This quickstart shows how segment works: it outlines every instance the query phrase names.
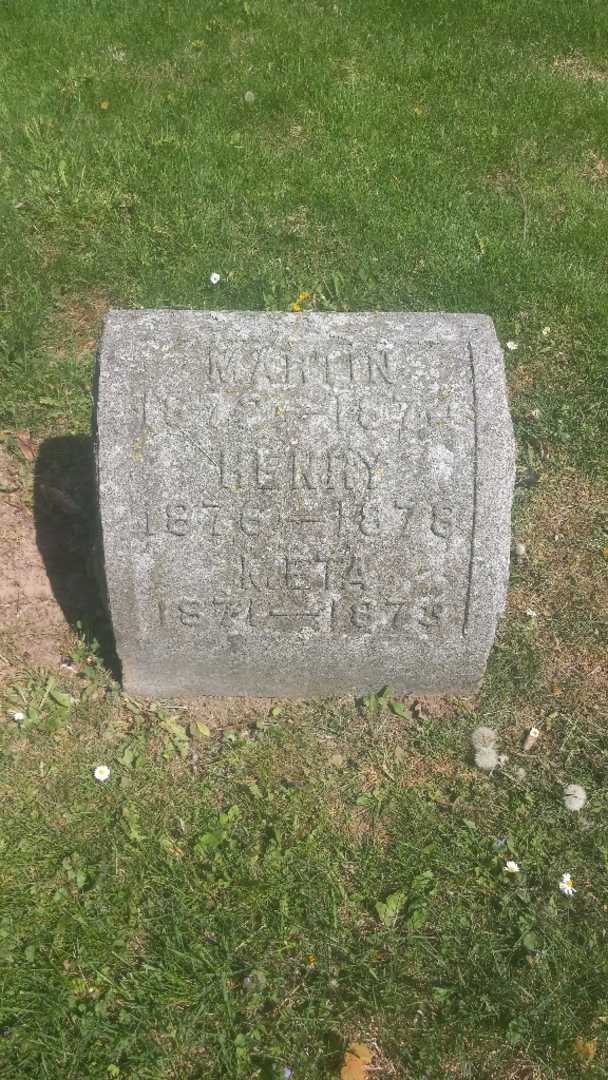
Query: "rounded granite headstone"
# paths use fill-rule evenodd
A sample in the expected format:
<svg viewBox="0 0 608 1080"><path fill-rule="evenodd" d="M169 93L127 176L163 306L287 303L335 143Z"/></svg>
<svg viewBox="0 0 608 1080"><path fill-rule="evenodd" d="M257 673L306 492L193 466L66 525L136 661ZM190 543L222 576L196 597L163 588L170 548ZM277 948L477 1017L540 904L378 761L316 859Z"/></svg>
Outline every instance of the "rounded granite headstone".
<svg viewBox="0 0 608 1080"><path fill-rule="evenodd" d="M468 693L479 685L504 604L508 576L514 447L501 352L490 318L480 315L380 313L341 314L140 310L108 313L98 354L96 424L99 511L107 596L126 691L143 696L166 697L213 694L305 697L377 690L386 684L399 693Z"/></svg>

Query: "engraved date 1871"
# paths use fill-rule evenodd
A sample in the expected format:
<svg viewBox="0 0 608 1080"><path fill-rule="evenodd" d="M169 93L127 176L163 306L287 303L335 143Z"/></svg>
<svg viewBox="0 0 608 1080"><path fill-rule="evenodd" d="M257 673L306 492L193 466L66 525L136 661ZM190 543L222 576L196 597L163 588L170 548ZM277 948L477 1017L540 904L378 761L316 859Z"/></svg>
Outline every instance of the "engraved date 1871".
<svg viewBox="0 0 608 1080"><path fill-rule="evenodd" d="M186 628L208 628L210 623L217 625L226 630L247 628L272 630L280 634L294 633L305 628L329 635L355 635L359 633L410 634L425 639L442 628L444 621L444 604L440 595L424 593L414 596L386 596L373 599L355 599L346 597L330 600L308 600L288 601L282 604L250 596L240 597L221 595L214 596L206 603L195 597L183 597L173 601L164 600L159 603L159 619L161 626L180 624Z"/></svg>

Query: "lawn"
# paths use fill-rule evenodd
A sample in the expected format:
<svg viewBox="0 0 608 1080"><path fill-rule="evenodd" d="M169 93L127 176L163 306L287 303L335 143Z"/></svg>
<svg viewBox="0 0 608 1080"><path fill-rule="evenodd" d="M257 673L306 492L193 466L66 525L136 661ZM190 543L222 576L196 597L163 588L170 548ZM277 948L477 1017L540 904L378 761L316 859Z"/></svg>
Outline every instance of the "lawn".
<svg viewBox="0 0 608 1080"><path fill-rule="evenodd" d="M0 1075L10 1078L164 1080L351 1077L559 1080L608 1076L608 735L608 10L602 1L376 0L298 5L266 0L181 1L7 0L0 9L2 251L0 356ZM111 648L88 564L93 501L88 440L92 365L99 320L110 306L288 309L303 289L318 310L406 309L487 312L505 347L518 453L510 602L479 698L308 703L209 700L183 707L128 699L113 678ZM489 776L474 766L470 734L481 723L495 728L506 762ZM578 813L564 807L563 787L582 783L589 799ZM366 1045L372 1063L344 1062L352 1042ZM568 870L577 892L567 897L558 886ZM532 726L542 733L532 750L523 745ZM111 769L105 783L92 775L100 763Z"/></svg>

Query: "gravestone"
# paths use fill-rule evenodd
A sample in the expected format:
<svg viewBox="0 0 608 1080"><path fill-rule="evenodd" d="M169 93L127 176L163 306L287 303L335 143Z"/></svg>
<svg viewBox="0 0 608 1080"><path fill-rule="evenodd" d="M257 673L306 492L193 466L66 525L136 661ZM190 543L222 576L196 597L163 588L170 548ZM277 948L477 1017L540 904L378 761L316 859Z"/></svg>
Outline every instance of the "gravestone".
<svg viewBox="0 0 608 1080"><path fill-rule="evenodd" d="M98 356L96 411L98 491L106 590L126 691L143 696L243 695L301 697L370 691L388 685L396 692L437 693L475 691L482 676L505 599L510 551L510 512L514 475L514 442L506 395L502 354L489 317L461 314L201 312L183 310L111 311L106 318Z"/></svg>

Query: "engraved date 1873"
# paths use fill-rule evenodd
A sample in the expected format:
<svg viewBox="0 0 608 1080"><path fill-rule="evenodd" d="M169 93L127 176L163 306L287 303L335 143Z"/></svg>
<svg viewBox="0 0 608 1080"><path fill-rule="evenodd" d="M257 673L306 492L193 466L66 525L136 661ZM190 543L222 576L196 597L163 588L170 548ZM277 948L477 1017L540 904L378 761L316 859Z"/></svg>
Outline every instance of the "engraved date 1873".
<svg viewBox="0 0 608 1080"><path fill-rule="evenodd" d="M336 599L299 599L282 603L250 596L240 597L219 594L205 602L195 597L182 597L175 600L161 600L158 606L160 626L177 625L187 628L208 628L211 623L228 630L249 628L271 630L280 634L293 633L306 628L328 635L355 635L359 633L410 634L425 639L442 628L444 621L444 604L440 594L433 593L412 596L385 596L374 599L343 597Z"/></svg>

